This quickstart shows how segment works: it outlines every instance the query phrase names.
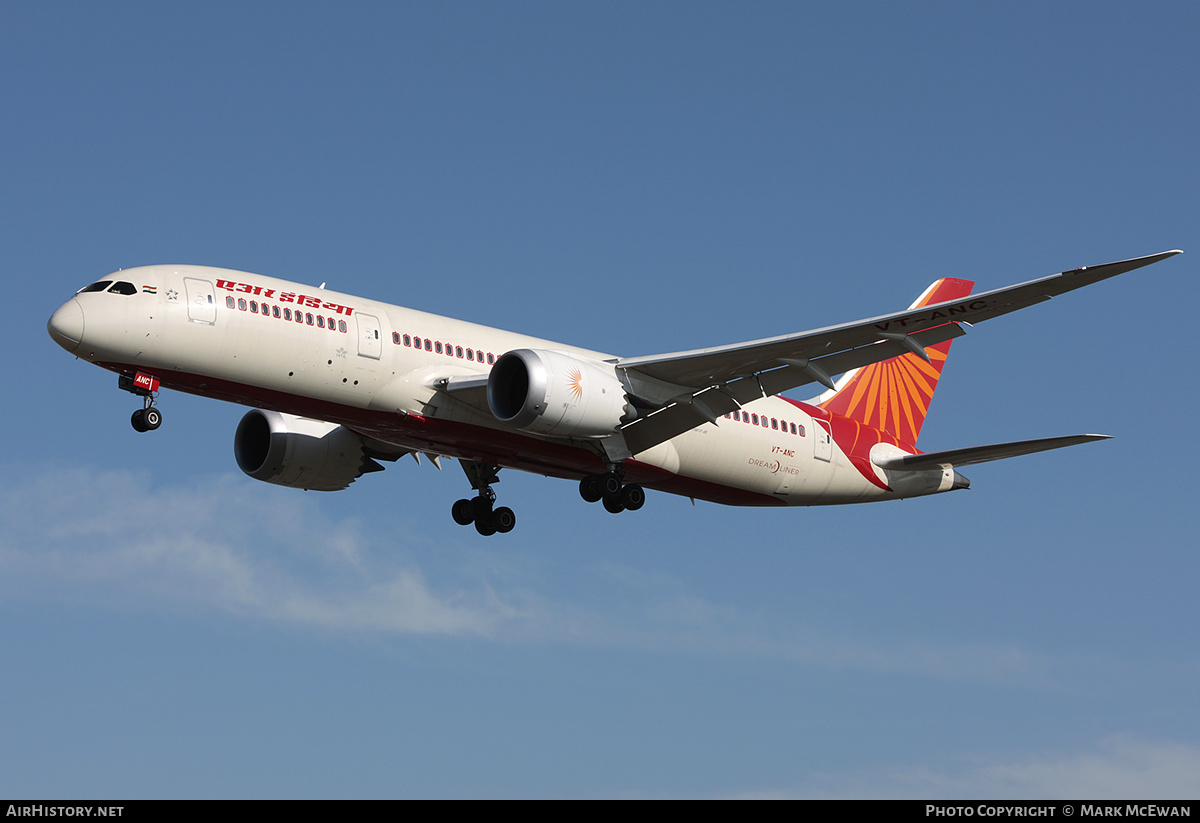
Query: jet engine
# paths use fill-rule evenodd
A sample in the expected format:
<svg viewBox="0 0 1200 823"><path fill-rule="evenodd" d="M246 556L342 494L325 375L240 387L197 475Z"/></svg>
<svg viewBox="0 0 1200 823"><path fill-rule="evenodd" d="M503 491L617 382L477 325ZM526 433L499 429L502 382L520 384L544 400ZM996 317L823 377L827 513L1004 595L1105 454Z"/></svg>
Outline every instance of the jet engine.
<svg viewBox="0 0 1200 823"><path fill-rule="evenodd" d="M382 466L367 455L362 440L352 432L339 425L277 412L254 409L245 415L237 427L234 446L237 463L244 473L258 480L288 487L322 491L343 490L364 473L383 470Z"/></svg>
<svg viewBox="0 0 1200 823"><path fill-rule="evenodd" d="M599 437L611 434L632 414L624 387L613 369L559 352L544 350L518 349L507 352L497 360L488 377L487 394L489 407L498 420L521 430L556 437Z"/></svg>

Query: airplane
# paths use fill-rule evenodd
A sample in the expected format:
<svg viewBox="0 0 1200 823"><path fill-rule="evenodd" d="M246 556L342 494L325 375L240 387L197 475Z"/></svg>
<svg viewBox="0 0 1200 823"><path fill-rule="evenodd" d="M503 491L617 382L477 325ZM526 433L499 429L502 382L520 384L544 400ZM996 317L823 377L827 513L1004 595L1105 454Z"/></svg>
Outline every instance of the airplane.
<svg viewBox="0 0 1200 823"><path fill-rule="evenodd" d="M138 432L154 431L163 423L157 396L163 387L249 406L234 435L235 462L251 478L288 487L334 492L404 456L458 459L476 495L453 502L452 520L486 535L511 532L517 520L511 508L495 505L499 470L507 468L578 481L581 497L614 513L642 508L648 489L736 506L810 506L911 498L970 487L960 467L1104 439L1106 435L1082 434L922 453L915 446L952 342L975 324L1182 253L1176 250L1080 269L974 295L972 281L947 277L934 282L904 311L813 330L710 348L634 357L614 356L284 280L226 269L191 265L154 265L117 271L81 289L52 314L47 331L67 352L118 374L118 387L143 398L130 421ZM806 403L780 393L814 383L826 391Z"/></svg>

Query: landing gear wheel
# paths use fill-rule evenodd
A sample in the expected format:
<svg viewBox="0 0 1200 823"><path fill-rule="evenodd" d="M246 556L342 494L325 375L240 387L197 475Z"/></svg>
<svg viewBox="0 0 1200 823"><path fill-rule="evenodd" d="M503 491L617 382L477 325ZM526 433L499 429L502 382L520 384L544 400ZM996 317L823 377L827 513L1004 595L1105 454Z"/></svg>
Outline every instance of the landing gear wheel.
<svg viewBox="0 0 1200 823"><path fill-rule="evenodd" d="M468 522L475 522L481 519L485 519L491 514L491 502L482 496L477 496L467 501L468 507L469 518Z"/></svg>
<svg viewBox="0 0 1200 823"><path fill-rule="evenodd" d="M579 490L581 496L586 502L591 503L599 502L602 498L604 493L602 482L602 478L598 476L586 476L580 482Z"/></svg>
<svg viewBox="0 0 1200 823"><path fill-rule="evenodd" d="M456 523L463 526L470 525L474 520L472 501L467 499L460 499L453 504L452 509L452 517Z"/></svg>
<svg viewBox="0 0 1200 823"><path fill-rule="evenodd" d="M145 420L145 409L138 409L131 415L131 425L138 433L143 433L149 430Z"/></svg>
<svg viewBox="0 0 1200 823"><path fill-rule="evenodd" d="M620 495L620 502L625 510L634 511L639 509L644 505L646 498L643 488L637 485L628 485L623 488Z"/></svg>
<svg viewBox="0 0 1200 823"><path fill-rule="evenodd" d="M505 507L501 507L494 510L492 517L497 533L508 533L515 527L516 521L515 514L512 509Z"/></svg>
<svg viewBox="0 0 1200 823"><path fill-rule="evenodd" d="M497 498L490 485L499 481L497 467L479 461L459 460L472 488L478 491L478 496L468 499L460 499L452 505L452 517L459 525L467 525L473 522L478 533L484 536L509 532L515 527L516 517L512 510L506 507L493 508Z"/></svg>
<svg viewBox="0 0 1200 823"><path fill-rule="evenodd" d="M588 503L602 501L605 509L611 513L618 513L626 510L633 511L641 509L646 499L645 490L637 484L623 485L623 470L619 467L602 475L585 476L580 482L580 494Z"/></svg>
<svg viewBox="0 0 1200 823"><path fill-rule="evenodd" d="M155 407L151 406L142 410L143 412L142 419L147 431L152 431L158 429L162 422L162 416L160 411Z"/></svg>
<svg viewBox="0 0 1200 823"><path fill-rule="evenodd" d="M624 511L625 507L622 502L620 495L611 496L607 495L603 497L603 505L606 510L611 513L616 514Z"/></svg>

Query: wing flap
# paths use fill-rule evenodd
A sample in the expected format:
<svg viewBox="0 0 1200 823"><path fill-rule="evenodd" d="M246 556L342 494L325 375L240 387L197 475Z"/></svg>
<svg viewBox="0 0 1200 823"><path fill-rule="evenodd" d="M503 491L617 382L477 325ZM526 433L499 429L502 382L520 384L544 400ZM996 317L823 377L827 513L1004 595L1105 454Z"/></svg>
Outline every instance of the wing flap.
<svg viewBox="0 0 1200 823"><path fill-rule="evenodd" d="M839 374L910 352L910 347L894 340L885 339L868 345L809 361L828 374ZM816 381L812 376L795 367L789 367L760 374L760 381L767 395L772 395ZM923 349L965 335L967 331L956 323L947 323L907 336L915 345Z"/></svg>
<svg viewBox="0 0 1200 823"><path fill-rule="evenodd" d="M717 418L734 411L754 397L739 400L725 390L714 387L670 403L648 415L637 419L623 426L621 432L631 453L639 453L688 431L706 422L717 424ZM734 391L741 389L744 396L749 388L761 398L761 390L744 381L738 381L745 386L734 385Z"/></svg>

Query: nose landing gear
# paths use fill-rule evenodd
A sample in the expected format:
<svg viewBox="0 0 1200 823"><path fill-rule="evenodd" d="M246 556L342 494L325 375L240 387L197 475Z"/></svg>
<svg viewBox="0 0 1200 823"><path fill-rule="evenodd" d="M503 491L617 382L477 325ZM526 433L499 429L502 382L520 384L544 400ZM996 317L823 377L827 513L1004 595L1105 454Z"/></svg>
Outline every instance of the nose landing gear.
<svg viewBox="0 0 1200 823"><path fill-rule="evenodd" d="M155 405L155 395L159 386L159 379L139 372L135 377L119 376L119 388L144 398L144 407L134 412L131 418L131 425L138 432L152 431L158 429L162 422L162 413Z"/></svg>
<svg viewBox="0 0 1200 823"><path fill-rule="evenodd" d="M161 412L157 408L152 405L147 406L134 412L131 418L132 427L139 432L153 431L160 427L162 420Z"/></svg>

